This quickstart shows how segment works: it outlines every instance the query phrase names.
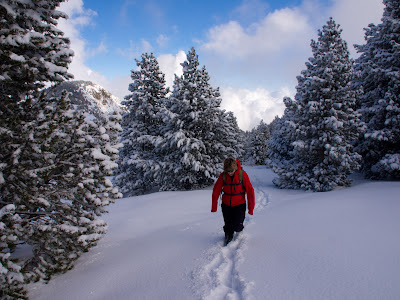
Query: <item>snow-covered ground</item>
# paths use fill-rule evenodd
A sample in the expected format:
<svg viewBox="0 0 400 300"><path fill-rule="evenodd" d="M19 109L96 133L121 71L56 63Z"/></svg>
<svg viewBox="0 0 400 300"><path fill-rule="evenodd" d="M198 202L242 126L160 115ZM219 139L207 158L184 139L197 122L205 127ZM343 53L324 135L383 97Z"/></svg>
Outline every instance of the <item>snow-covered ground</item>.
<svg viewBox="0 0 400 300"><path fill-rule="evenodd" d="M74 269L56 277L47 285L38 283L29 286L30 299L141 299L352 299L400 299L400 182L381 182L356 179L351 187L324 193L318 193L290 190L279 190L272 183L273 173L264 167L245 167L256 190L256 208L253 216L246 215L245 231L226 247L222 247L223 237L221 211L211 214L211 189L186 192L162 192L143 196L120 199L110 207L110 213L104 217L109 225L108 234L92 249L78 260Z"/></svg>

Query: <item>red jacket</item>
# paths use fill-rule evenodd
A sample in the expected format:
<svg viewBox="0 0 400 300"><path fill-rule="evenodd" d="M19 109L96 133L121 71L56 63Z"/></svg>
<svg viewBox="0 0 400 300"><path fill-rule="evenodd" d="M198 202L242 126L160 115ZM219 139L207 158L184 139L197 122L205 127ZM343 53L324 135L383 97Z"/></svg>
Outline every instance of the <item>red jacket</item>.
<svg viewBox="0 0 400 300"><path fill-rule="evenodd" d="M238 166L238 170L233 174L233 179L226 173L226 182L224 186L223 179L223 173L221 173L214 186L212 196L212 207L211 212L216 212L218 204L218 199L220 195L223 189L222 202L225 204L231 206L236 206L241 204L246 203L245 194L247 192L248 213L252 215L254 210L255 202L254 190L247 173L243 171L243 187L239 180L239 171L241 168L241 164L237 159ZM245 190L246 191L242 190L244 185Z"/></svg>

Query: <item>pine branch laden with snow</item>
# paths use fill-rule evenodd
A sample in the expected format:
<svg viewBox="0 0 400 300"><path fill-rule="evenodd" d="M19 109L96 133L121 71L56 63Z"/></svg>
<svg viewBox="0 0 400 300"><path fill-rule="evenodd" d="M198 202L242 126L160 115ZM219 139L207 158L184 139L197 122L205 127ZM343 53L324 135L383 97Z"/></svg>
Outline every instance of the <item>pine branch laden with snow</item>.
<svg viewBox="0 0 400 300"><path fill-rule="evenodd" d="M133 93L125 97L125 101L122 102L128 112L123 115L122 126L122 139L123 147L120 152L119 165L115 178L116 183L124 194L129 195L144 193L158 186L158 176L161 166L161 157L156 145L160 142L163 119L162 112L165 107L166 96L169 91L165 86L165 75L160 71L158 63L153 54L143 53L141 61L136 60L138 71L131 71L131 77L133 81L129 86L129 90Z"/></svg>
<svg viewBox="0 0 400 300"><path fill-rule="evenodd" d="M26 208L29 209L32 186L37 179L28 172L35 168L35 156L40 150L35 147L30 147L33 138L32 125L36 116L34 106L31 99L18 103L8 100L11 99L4 94L0 93L0 189L1 193L0 198L0 210L13 206L13 212L9 214L2 214L1 223L1 236L0 252L2 256L2 263L4 268L0 275L0 281L5 283L1 290L1 294L2 298L13 298L17 292L23 300L24 289L22 285L25 281L22 270L22 263L17 262L10 256L22 239L26 238L30 233L31 228L26 225L24 218L19 211Z"/></svg>
<svg viewBox="0 0 400 300"><path fill-rule="evenodd" d="M210 78L205 67L199 68L198 57L193 47L188 53L186 61L182 63L183 75L175 78L173 92L169 99L167 109L164 115L165 123L163 130L163 141L159 148L163 154L163 167L161 181L161 190L190 190L209 186L219 174L223 160L228 156L238 157L241 153L243 147L238 139L239 129L235 118L230 114L223 111L219 108L221 102L219 90L211 87L209 83Z"/></svg>
<svg viewBox="0 0 400 300"><path fill-rule="evenodd" d="M268 142L268 146L267 155L268 156L267 163L273 170L276 174L280 174L284 172L284 168L289 162L292 158L293 144L292 146L293 135L294 131L292 126L295 124L290 120L294 119L292 114L294 110L288 108L295 103L292 102L290 98L285 98L284 101L287 106L282 117L283 118L276 117L271 124L271 137ZM275 178L275 183L279 186L278 182L279 178Z"/></svg>
<svg viewBox="0 0 400 300"><path fill-rule="evenodd" d="M15 250L15 244L23 235L23 231L20 225L20 217L15 212L15 207L12 203L4 206L0 210L0 286L2 287L0 291L0 299L22 299L26 298L26 293L23 288L24 278L21 272L21 266L15 263L15 261L10 257L11 255L10 251L4 252L5 249Z"/></svg>
<svg viewBox="0 0 400 300"><path fill-rule="evenodd" d="M73 55L73 51L69 49L69 39L63 36L63 32L56 28L58 18L67 18L67 16L56 9L63 0L49 1L35 1L5 0L0 3L0 56L2 60L0 67L0 90L7 95L14 97L14 101L18 101L23 95L29 94L33 91L44 86L44 82L59 82L73 77L67 71L68 65L71 61Z"/></svg>
<svg viewBox="0 0 400 300"><path fill-rule="evenodd" d="M400 15L400 9L398 1L384 0L385 7L381 23L377 25L371 24L365 31L366 44L354 46L361 55L356 61L357 80L356 85L362 87L364 92L359 102L359 110L362 116L362 120L367 124L367 130L358 144L356 149L363 155L363 172L367 177L379 179L389 179L400 180L398 157L400 153L400 80L399 76L400 68L400 33L399 29Z"/></svg>
<svg viewBox="0 0 400 300"><path fill-rule="evenodd" d="M98 240L106 231L106 224L97 218L106 212L106 206L113 202L113 199L121 197L108 178L116 167L115 159L119 149L110 142L110 137L107 129L97 122L87 122L83 113L72 110L64 112L63 119L56 119L59 124L61 120L63 130L58 132L59 136L52 143L57 150L55 156L52 160L53 164L43 177L50 179L45 184L46 189L41 195L46 214L42 221L34 223L34 232L31 236L29 242L33 246L35 255L31 261L37 262L31 271L38 278L49 280L54 273L66 271L72 267L75 260L84 252L96 244Z"/></svg>
<svg viewBox="0 0 400 300"><path fill-rule="evenodd" d="M32 249L32 255L26 260L18 262L26 280L49 280L53 274L69 270L77 258L92 247L106 231L106 224L97 218L107 211L105 207L121 196L108 178L117 166L116 162L120 145L118 138L120 116L116 113L110 117L109 122L87 121L84 114L71 108L66 92L61 99L55 98L49 99L44 94L36 101L32 102L30 112L37 111L36 117L30 122L26 122L23 127L26 132L22 135L28 138L16 157L14 165L3 170L6 180L2 187L2 200L14 204L24 231L17 242L29 245Z"/></svg>
<svg viewBox="0 0 400 300"><path fill-rule="evenodd" d="M270 145L271 151L271 160L270 165L279 176L274 182L281 188L297 188L316 191L327 191L339 186L345 186L350 183L347 177L352 171L359 168L360 155L354 152L352 144L358 137L362 131L362 126L355 108L358 91L352 88L353 72L352 64L346 44L341 37L341 30L331 18L319 33L318 41L311 41L313 55L306 64L307 69L302 72L298 79L297 93L294 100L286 97L285 102L286 107L285 114L282 119L284 128L276 131ZM283 148L289 150L285 153L277 152L276 140L285 138L290 143Z"/></svg>

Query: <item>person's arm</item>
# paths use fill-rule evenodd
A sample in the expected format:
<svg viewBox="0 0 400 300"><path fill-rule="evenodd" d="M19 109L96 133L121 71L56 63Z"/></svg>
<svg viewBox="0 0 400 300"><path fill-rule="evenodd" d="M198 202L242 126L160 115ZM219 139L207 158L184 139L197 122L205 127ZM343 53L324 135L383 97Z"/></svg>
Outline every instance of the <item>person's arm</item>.
<svg viewBox="0 0 400 300"><path fill-rule="evenodd" d="M217 210L218 203L218 199L221 193L223 186L223 177L222 173L221 173L214 186L212 196L212 205L211 212L216 212Z"/></svg>
<svg viewBox="0 0 400 300"><path fill-rule="evenodd" d="M253 213L255 205L255 198L254 189L247 174L248 173L243 172L243 183L245 187L247 195L248 209L248 213L251 215L253 215Z"/></svg>

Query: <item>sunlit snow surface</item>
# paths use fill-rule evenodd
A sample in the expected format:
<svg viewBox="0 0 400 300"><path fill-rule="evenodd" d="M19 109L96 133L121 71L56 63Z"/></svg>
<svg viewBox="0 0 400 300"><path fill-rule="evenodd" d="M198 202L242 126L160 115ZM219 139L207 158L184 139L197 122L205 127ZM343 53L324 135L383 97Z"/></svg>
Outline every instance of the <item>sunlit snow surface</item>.
<svg viewBox="0 0 400 300"><path fill-rule="evenodd" d="M29 286L29 296L34 299L257 299L397 299L400 295L400 182L381 182L356 179L352 187L324 193L316 193L292 190L280 190L272 184L273 173L264 167L245 167L255 188L257 206L253 216L246 215L245 231L237 236L227 247L223 247L223 224L221 211L211 214L211 189L187 192L165 192L117 200L110 208L110 213L104 217L109 225L108 234L92 249L78 260L74 269L65 274L56 276L48 285L37 283Z"/></svg>

